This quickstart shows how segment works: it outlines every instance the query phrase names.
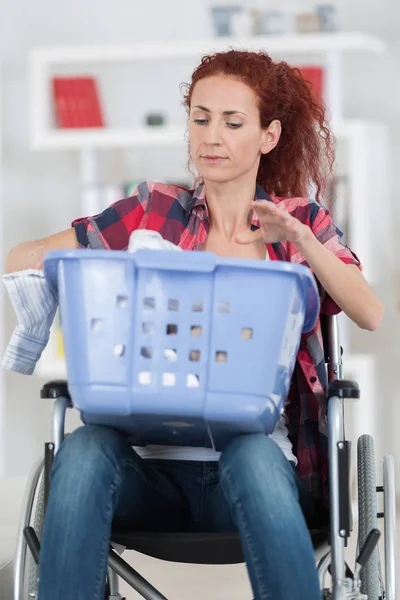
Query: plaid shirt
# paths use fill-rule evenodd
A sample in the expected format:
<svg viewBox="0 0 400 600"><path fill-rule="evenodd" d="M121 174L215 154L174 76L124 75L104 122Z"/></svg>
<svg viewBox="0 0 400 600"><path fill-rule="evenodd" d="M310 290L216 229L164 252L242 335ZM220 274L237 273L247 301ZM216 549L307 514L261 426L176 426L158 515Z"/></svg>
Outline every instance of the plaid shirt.
<svg viewBox="0 0 400 600"><path fill-rule="evenodd" d="M186 250L201 250L204 246L210 226L209 216L203 184L193 191L179 186L150 182L141 183L133 196L116 202L98 215L73 221L78 241L81 247L127 250L130 234L137 229L156 230L165 239ZM288 421L289 437L298 460L298 473L312 493L316 501L322 501L328 507L327 408L325 394L327 383L320 320L318 319L312 331L302 336L286 410ZM328 211L318 203L302 198L279 198L268 194L258 185L255 199L272 201L276 204L282 203L289 213L311 228L317 239L343 262L360 266L358 259L340 240L342 234L334 225ZM266 245L270 259L286 261L309 266L294 244L286 241ZM339 308L320 286L321 313L333 315L341 312ZM252 225L260 226L255 219Z"/></svg>

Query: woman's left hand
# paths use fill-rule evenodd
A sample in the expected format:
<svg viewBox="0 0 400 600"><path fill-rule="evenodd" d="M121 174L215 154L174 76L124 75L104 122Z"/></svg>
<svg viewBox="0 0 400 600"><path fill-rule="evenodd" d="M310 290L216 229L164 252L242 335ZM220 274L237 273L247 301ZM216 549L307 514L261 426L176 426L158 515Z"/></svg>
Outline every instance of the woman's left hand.
<svg viewBox="0 0 400 600"><path fill-rule="evenodd" d="M276 205L269 201L264 200L262 201L254 201L251 206L259 221L260 227L257 231L249 232L237 236L236 242L242 244L249 244L257 242L263 239L265 243L271 243L287 241L297 244L311 234L311 229L287 212L282 205Z"/></svg>

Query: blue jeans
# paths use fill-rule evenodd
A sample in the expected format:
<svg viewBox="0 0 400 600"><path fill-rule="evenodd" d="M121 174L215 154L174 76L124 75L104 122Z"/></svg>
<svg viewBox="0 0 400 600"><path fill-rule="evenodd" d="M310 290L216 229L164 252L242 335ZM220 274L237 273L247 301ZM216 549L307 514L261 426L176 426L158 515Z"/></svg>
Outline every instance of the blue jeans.
<svg viewBox="0 0 400 600"><path fill-rule="evenodd" d="M139 457L124 437L110 428L87 425L76 430L66 438L56 456L53 467L50 494L42 538L39 591L39 600L103 600L112 526L140 531L179 532L239 532L255 600L318 600L321 595L311 540L304 516L312 517L312 502L307 490L299 479L293 466L274 442L263 434L240 435L226 447L219 462L145 460Z"/></svg>

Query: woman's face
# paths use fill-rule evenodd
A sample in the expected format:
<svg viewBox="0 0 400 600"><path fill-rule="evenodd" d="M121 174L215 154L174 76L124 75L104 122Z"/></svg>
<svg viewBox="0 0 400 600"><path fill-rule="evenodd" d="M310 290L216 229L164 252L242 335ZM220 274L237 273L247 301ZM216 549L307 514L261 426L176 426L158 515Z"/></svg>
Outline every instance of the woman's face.
<svg viewBox="0 0 400 600"><path fill-rule="evenodd" d="M221 75L216 75L198 81L194 87L191 99L189 123L189 133L191 157L197 170L205 181L217 182L221 183L241 178L248 173L256 178L261 155L270 151L278 143L280 132L280 121L273 121L267 129L262 129L260 123L260 115L256 96L250 87L235 78Z"/></svg>

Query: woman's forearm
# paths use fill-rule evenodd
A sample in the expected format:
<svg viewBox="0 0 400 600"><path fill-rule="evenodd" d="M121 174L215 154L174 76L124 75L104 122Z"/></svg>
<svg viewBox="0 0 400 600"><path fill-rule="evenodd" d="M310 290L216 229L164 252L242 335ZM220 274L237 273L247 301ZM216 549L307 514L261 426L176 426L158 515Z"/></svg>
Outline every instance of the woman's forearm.
<svg viewBox="0 0 400 600"><path fill-rule="evenodd" d="M373 291L359 270L355 265L347 265L320 243L310 229L309 234L296 244L300 252L305 258L311 269L326 291L341 309L361 328L373 331L379 327L383 316L383 304Z"/></svg>
<svg viewBox="0 0 400 600"><path fill-rule="evenodd" d="M45 251L45 246L35 241L21 243L12 249L7 256L4 270L6 274L14 272L21 271L28 269L42 269L42 264Z"/></svg>
<svg viewBox="0 0 400 600"><path fill-rule="evenodd" d="M4 269L6 273L21 271L28 269L36 269L41 270L43 267L43 261L46 253L52 250L67 249L75 249L79 247L74 228L69 229L37 241L24 242L15 247L8 253Z"/></svg>

